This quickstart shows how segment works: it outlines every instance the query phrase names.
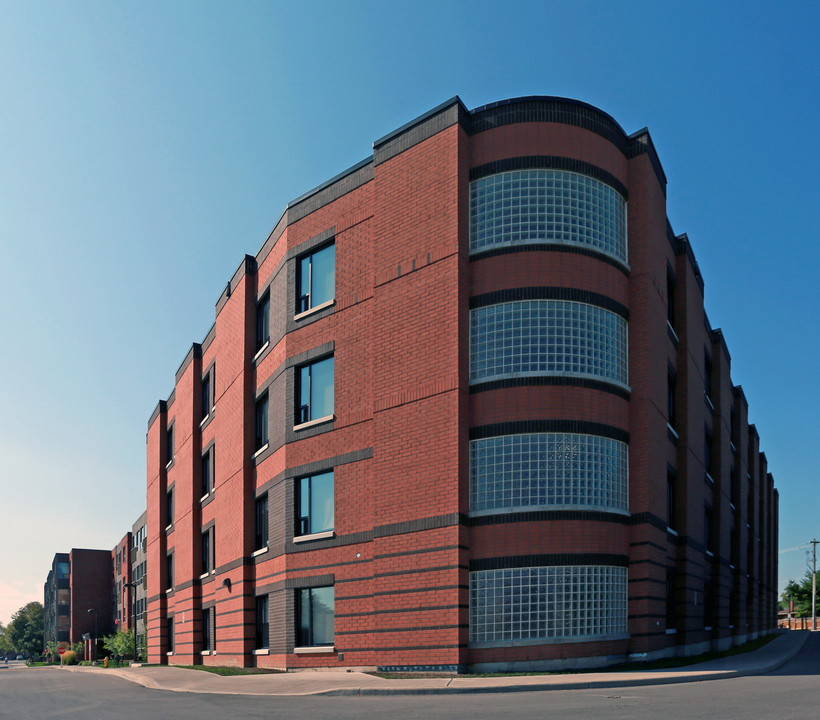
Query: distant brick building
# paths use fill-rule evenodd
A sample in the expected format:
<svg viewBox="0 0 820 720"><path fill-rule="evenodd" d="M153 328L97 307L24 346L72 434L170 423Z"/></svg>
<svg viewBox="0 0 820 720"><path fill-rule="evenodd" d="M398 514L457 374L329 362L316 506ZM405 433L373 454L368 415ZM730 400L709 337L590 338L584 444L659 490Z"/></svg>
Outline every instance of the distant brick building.
<svg viewBox="0 0 820 720"><path fill-rule="evenodd" d="M114 607L112 614L116 630L130 630L133 625L133 607L132 603L133 593L130 586L132 575L132 533L128 532L112 551L112 590Z"/></svg>
<svg viewBox="0 0 820 720"><path fill-rule="evenodd" d="M44 643L57 642L65 645L81 642L85 632L102 637L113 631L112 581L112 551L87 549L73 549L68 553L59 553L55 555L44 590Z"/></svg>
<svg viewBox="0 0 820 720"><path fill-rule="evenodd" d="M147 622L147 513L143 512L134 524L132 530L131 576L134 583L134 593L132 602L136 605L136 627L138 643L140 646L145 635Z"/></svg>
<svg viewBox="0 0 820 720"><path fill-rule="evenodd" d="M778 497L741 389L732 383L727 345L703 312L703 281L686 235L675 235L666 219L666 179L647 130L627 135L610 116L582 102L535 96L468 110L456 97L376 142L371 157L289 204L260 251L242 261L216 305L216 320L203 342L194 344L176 374L174 390L149 419L147 440L149 661L290 668L330 666L465 670L566 667L606 663L633 655L649 658L725 647L766 632L775 626Z"/></svg>

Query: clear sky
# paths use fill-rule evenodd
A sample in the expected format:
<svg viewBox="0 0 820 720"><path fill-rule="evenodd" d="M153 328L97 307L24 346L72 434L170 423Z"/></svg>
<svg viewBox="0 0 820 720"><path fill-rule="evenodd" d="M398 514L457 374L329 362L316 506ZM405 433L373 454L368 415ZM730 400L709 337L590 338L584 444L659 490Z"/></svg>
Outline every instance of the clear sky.
<svg viewBox="0 0 820 720"><path fill-rule="evenodd" d="M76 547L113 548L145 507L145 435L151 411L173 388L174 374L193 342L201 342L213 322L215 301L245 253L256 253L288 202L369 155L373 141L457 94L471 108L504 98L538 94L565 96L589 102L612 115L629 134L648 125L668 179L668 214L675 232L688 233L706 283L706 306L713 327L723 329L732 357L732 379L744 389L781 497L781 583L806 571L803 545L820 531L817 471L818 331L820 248L817 237L820 106L820 4L799 2L489 2L453 0L390 2L37 1L0 0L0 566L0 622L30 599L40 599L53 554Z"/></svg>

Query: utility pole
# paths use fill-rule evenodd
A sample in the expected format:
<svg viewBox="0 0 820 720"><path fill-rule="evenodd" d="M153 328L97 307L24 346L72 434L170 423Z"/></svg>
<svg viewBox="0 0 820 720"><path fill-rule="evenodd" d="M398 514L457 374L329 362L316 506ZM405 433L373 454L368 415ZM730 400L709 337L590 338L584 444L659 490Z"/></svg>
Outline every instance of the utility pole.
<svg viewBox="0 0 820 720"><path fill-rule="evenodd" d="M816 551L817 545L820 541L813 539L810 543L812 546L812 630L817 631L816 593Z"/></svg>

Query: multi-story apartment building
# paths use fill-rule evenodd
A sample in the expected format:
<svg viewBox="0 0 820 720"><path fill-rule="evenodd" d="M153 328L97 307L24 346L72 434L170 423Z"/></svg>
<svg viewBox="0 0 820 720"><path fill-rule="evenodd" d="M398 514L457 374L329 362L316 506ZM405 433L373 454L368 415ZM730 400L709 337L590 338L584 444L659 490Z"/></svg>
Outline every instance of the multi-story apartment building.
<svg viewBox="0 0 820 720"><path fill-rule="evenodd" d="M147 555L146 551L147 543L147 528L146 523L147 513L143 512L132 527L131 574L133 585L133 602L135 607L136 619L136 631L139 645L145 635L147 604L147 594L146 590L147 582Z"/></svg>
<svg viewBox="0 0 820 720"><path fill-rule="evenodd" d="M53 559L52 567L48 574L44 589L44 647L52 642L67 645L70 637L70 568L69 555L65 553L56 553Z"/></svg>
<svg viewBox="0 0 820 720"><path fill-rule="evenodd" d="M132 576L132 534L129 530L112 551L112 583L113 609L112 615L115 626L118 630L130 630L133 625L132 613L133 613L131 580Z"/></svg>
<svg viewBox="0 0 820 720"><path fill-rule="evenodd" d="M289 204L256 256L245 256L217 302L215 323L202 342L194 344L176 374L174 392L151 414L147 439L149 661L294 668L322 666L465 670L584 666L637 656L649 658L727 646L768 631L775 624L778 498L742 390L731 381L728 347L703 310L704 283L686 235L675 235L666 217L666 178L648 131L627 135L609 115L584 103L547 96L510 100L469 110L456 97L377 141L369 158Z"/></svg>
<svg viewBox="0 0 820 720"><path fill-rule="evenodd" d="M81 642L85 633L99 637L110 634L113 628L112 579L112 551L74 548L68 553L56 553L44 590L44 614L45 618L44 639L45 644L54 641L65 645Z"/></svg>

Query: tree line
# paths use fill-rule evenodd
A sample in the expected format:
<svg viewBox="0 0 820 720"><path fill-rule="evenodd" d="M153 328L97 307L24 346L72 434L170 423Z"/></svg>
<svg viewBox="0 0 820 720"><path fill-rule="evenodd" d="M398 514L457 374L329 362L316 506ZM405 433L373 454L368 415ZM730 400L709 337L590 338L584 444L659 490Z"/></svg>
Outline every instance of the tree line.
<svg viewBox="0 0 820 720"><path fill-rule="evenodd" d="M43 605L39 602L33 601L22 607L13 614L10 622L6 627L0 622L0 656L10 656L23 655L27 657L36 657L40 655L43 649L44 623L44 612Z"/></svg>
<svg viewBox="0 0 820 720"><path fill-rule="evenodd" d="M807 571L805 575L799 583L792 579L787 584L781 596L780 607L784 610L788 610L790 600L794 602L795 617L810 617L812 608L812 575L811 571ZM818 613L820 613L820 603L817 603ZM820 585L820 578L817 583Z"/></svg>

